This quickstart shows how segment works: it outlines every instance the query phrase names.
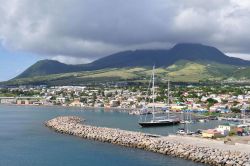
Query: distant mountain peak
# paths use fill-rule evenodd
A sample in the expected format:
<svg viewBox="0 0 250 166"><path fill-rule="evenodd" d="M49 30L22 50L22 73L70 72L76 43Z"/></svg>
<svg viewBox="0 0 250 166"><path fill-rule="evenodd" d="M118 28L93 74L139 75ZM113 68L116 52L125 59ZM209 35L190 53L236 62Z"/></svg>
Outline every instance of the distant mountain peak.
<svg viewBox="0 0 250 166"><path fill-rule="evenodd" d="M178 43L173 47L181 47L186 46L184 47L197 46L206 46L200 43L190 43L180 42L182 43Z"/></svg>
<svg viewBox="0 0 250 166"><path fill-rule="evenodd" d="M169 50L182 49L190 49L188 50L194 49L214 49L218 50L217 48L210 46L204 45L200 43L180 43L176 44L172 49ZM196 50L198 51L200 50Z"/></svg>

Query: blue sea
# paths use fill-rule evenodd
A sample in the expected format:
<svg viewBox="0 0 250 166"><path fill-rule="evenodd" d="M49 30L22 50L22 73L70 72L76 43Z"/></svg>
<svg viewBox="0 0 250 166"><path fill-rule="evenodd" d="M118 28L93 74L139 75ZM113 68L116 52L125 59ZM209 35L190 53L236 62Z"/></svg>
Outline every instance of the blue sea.
<svg viewBox="0 0 250 166"><path fill-rule="evenodd" d="M75 108L53 107L14 106L0 105L0 166L100 166L98 165L107 166L176 166L180 165L191 166L201 165L194 162L141 150L132 148L127 148L116 145L87 140L72 136L57 133L49 129L44 126L44 121L51 119L57 116L66 115L76 115L86 119L86 123L99 126L113 127L123 129L139 131L165 135L175 132L178 128L178 126L161 127L157 128L142 128L137 124L138 117L115 111L106 111L102 109L85 109ZM208 128L216 126L218 122L211 122L189 127L194 129L201 128Z"/></svg>

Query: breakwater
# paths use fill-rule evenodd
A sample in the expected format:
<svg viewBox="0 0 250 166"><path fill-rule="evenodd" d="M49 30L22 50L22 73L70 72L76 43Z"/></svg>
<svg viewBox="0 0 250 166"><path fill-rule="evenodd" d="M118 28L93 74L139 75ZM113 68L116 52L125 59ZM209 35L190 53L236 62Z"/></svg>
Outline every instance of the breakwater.
<svg viewBox="0 0 250 166"><path fill-rule="evenodd" d="M177 141L169 140L168 137L150 135L145 133L129 131L117 129L103 127L99 127L82 124L79 122L83 121L78 117L74 116L67 116L65 117L58 117L48 121L44 124L47 126L58 132L71 135L74 135L82 138L106 142L123 146L142 149L162 154L169 155L186 159L211 165L237 165L250 166L250 154L237 151L221 150L222 149L212 148L208 146L197 146L189 144L180 143Z"/></svg>

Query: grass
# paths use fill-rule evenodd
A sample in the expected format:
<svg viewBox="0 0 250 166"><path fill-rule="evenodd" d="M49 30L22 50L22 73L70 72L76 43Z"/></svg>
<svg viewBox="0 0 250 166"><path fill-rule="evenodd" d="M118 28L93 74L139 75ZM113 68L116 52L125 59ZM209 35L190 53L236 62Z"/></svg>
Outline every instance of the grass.
<svg viewBox="0 0 250 166"><path fill-rule="evenodd" d="M118 77L122 79L129 79L136 78L136 74L133 73L133 72L125 70L126 69L119 69L115 70L108 71L92 74L90 73L89 75L85 75L82 77L80 78L90 78L88 77L93 78L108 77Z"/></svg>
<svg viewBox="0 0 250 166"><path fill-rule="evenodd" d="M17 79L6 82L1 84L15 85L20 84L47 84L52 85L75 84L79 84L91 82L96 82L119 81L127 81L127 80L139 82L144 82L149 79L152 72L152 68L148 67L147 68L141 67L136 67L132 68L117 68L98 70L92 71L78 72L59 74L55 74L44 76L40 76L29 78ZM212 80L220 80L232 78L233 79L250 78L250 68L241 68L234 66L220 64L208 62L204 63L200 62L182 61L178 61L178 62L166 68L155 68L155 74L158 79L156 80L165 80L169 78L173 81L184 82L194 82Z"/></svg>

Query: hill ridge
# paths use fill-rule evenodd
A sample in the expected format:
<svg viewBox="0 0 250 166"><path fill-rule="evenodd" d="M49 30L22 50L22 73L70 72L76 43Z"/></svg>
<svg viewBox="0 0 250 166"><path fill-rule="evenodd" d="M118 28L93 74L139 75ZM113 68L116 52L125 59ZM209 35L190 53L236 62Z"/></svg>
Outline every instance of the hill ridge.
<svg viewBox="0 0 250 166"><path fill-rule="evenodd" d="M199 61L209 61L224 64L238 66L250 66L250 61L245 60L238 58L230 57L226 55L215 47L194 43L181 43L176 45L170 49L154 49L146 50L147 49L140 50L131 50L119 52L96 60L88 64L72 65L66 64L53 60L43 60L39 61L31 66L18 76L15 78L25 78L29 77L45 75L54 74L75 72L86 71L90 71L103 69L110 68L138 67L146 67L156 65L156 67L167 67L171 65L180 60Z"/></svg>

